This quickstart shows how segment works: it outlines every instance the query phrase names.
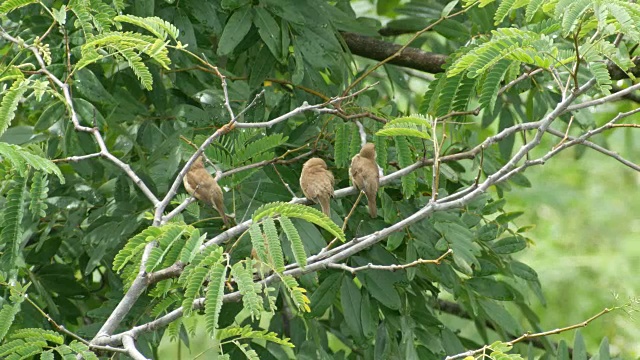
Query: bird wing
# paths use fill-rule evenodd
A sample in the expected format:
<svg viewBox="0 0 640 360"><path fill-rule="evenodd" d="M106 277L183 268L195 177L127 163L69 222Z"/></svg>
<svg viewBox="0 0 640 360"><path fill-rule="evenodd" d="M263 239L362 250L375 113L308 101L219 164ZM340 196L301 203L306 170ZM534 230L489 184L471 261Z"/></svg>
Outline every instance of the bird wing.
<svg viewBox="0 0 640 360"><path fill-rule="evenodd" d="M310 179L313 179L308 185L307 189L309 197L314 200L317 200L318 197L325 196L333 196L334 192L334 186L335 180L332 173L323 169L319 168L317 169L310 169Z"/></svg>
<svg viewBox="0 0 640 360"><path fill-rule="evenodd" d="M358 189L363 189L365 185L363 175L363 171L365 164L364 165L364 159L358 154L353 157L349 171L350 176L353 183Z"/></svg>
<svg viewBox="0 0 640 360"><path fill-rule="evenodd" d="M212 183L208 182L201 182L199 183L197 179L206 179L212 176L204 169L197 169L197 170L189 172L187 174L184 178L184 183L187 190L191 195L195 191L194 196L198 199L210 205L213 205L209 195L211 191Z"/></svg>

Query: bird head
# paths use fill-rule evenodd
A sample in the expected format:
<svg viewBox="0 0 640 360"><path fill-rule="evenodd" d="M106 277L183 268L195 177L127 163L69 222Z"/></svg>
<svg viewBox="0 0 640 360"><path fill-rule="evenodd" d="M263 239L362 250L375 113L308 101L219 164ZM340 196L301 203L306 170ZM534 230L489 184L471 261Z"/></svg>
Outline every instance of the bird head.
<svg viewBox="0 0 640 360"><path fill-rule="evenodd" d="M373 143L366 143L362 148L360 152L360 156L373 160L375 160L376 157L375 146Z"/></svg>
<svg viewBox="0 0 640 360"><path fill-rule="evenodd" d="M320 167L324 169L327 169L327 166L324 160L320 158L315 157L310 159L305 163L303 167L306 168L316 167Z"/></svg>
<svg viewBox="0 0 640 360"><path fill-rule="evenodd" d="M191 169L204 168L204 166L202 156L199 156L193 163L191 167Z"/></svg>

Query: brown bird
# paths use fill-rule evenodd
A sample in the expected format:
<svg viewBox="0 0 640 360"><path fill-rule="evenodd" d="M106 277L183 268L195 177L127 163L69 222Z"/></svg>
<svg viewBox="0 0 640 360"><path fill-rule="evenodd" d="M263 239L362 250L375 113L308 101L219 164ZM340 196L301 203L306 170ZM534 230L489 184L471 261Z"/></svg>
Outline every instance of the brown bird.
<svg viewBox="0 0 640 360"><path fill-rule="evenodd" d="M352 159L351 166L349 171L350 177L355 187L364 192L368 200L369 212L371 217L377 217L376 197L379 186L379 173L376 161L376 155L374 143L367 143L362 148L359 154L356 154Z"/></svg>
<svg viewBox="0 0 640 360"><path fill-rule="evenodd" d="M216 181L204 167L201 155L194 162L183 179L183 183L186 190L190 195L194 195L197 199L202 201L206 204L215 208L221 216L226 227L230 226L224 208L223 193L221 188Z"/></svg>
<svg viewBox="0 0 640 360"><path fill-rule="evenodd" d="M330 216L330 197L333 197L334 193L334 176L327 168L325 161L319 158L310 158L303 166L303 167L300 179L300 185L305 196L312 201L320 203L322 210L325 215Z"/></svg>

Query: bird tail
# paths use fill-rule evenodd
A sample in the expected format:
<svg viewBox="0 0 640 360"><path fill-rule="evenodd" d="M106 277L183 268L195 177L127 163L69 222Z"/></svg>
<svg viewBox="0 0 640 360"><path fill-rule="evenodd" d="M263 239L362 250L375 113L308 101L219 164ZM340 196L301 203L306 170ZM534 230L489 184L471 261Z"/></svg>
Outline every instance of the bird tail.
<svg viewBox="0 0 640 360"><path fill-rule="evenodd" d="M321 197L317 200L319 200L322 210L322 212L326 215L330 217L330 199L329 197L323 198L325 197Z"/></svg>
<svg viewBox="0 0 640 360"><path fill-rule="evenodd" d="M377 217L377 212L376 197L376 193L374 192L373 194L369 195L367 195L369 211L370 216L373 218Z"/></svg>
<svg viewBox="0 0 640 360"><path fill-rule="evenodd" d="M215 208L219 213L226 228L229 228L229 220L225 213L224 204L221 200L220 198L220 201L217 201L219 199L214 199L216 200Z"/></svg>

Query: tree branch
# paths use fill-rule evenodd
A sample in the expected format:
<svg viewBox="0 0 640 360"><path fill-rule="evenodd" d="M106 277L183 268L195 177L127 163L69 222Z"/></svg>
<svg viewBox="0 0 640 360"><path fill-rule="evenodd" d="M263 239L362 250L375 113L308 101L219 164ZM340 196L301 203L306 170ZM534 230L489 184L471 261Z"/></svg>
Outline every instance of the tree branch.
<svg viewBox="0 0 640 360"><path fill-rule="evenodd" d="M382 61L388 58L401 49L402 45L388 42L368 36L347 32L341 32L342 37L352 53L373 60ZM388 62L391 64L431 73L439 73L444 72L443 66L448 56L441 54L426 52L416 48L408 47L399 55Z"/></svg>

